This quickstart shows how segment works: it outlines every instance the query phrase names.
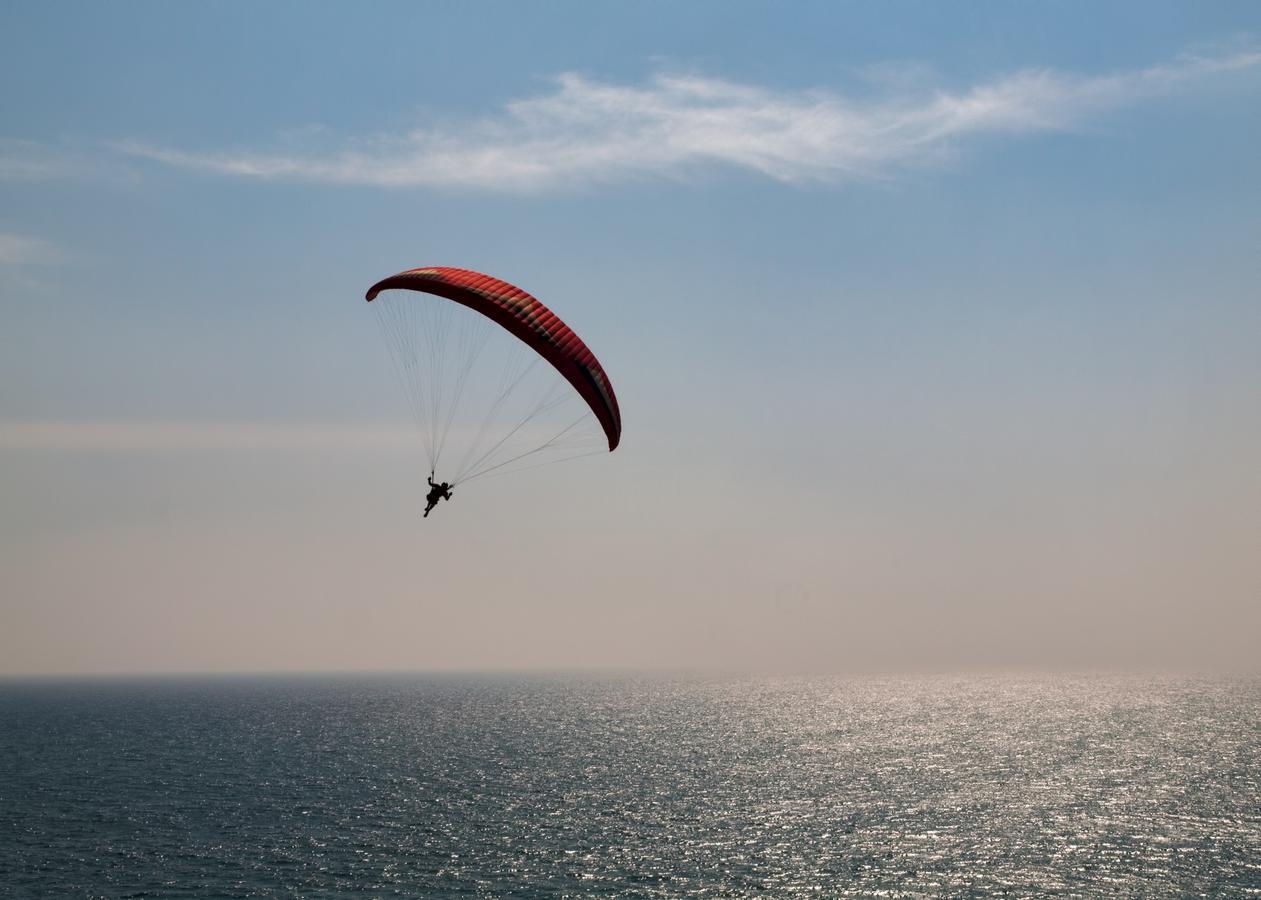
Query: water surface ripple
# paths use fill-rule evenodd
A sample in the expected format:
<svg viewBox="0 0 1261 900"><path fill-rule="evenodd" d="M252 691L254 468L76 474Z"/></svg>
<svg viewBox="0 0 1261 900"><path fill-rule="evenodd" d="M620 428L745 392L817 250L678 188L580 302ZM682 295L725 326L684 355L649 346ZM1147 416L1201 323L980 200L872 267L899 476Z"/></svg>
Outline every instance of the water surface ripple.
<svg viewBox="0 0 1261 900"><path fill-rule="evenodd" d="M1261 895L1261 682L1255 679L1011 677L818 679L453 678L399 677L0 683L0 897L354 897L1121 896Z"/></svg>

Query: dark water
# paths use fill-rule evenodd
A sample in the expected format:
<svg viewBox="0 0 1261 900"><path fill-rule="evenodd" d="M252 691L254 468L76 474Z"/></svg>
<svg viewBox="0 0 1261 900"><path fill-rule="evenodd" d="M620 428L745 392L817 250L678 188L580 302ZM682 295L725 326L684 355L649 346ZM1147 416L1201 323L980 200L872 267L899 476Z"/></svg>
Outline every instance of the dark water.
<svg viewBox="0 0 1261 900"><path fill-rule="evenodd" d="M362 678L0 684L0 897L622 896L1185 896L1261 894L1261 681L1116 678L1024 678L800 680Z"/></svg>

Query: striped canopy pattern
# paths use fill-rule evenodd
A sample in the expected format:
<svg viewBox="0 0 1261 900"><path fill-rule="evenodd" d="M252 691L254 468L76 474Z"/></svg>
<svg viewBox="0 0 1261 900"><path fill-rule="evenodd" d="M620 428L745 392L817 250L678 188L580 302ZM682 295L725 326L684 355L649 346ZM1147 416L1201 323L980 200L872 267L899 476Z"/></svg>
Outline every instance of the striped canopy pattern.
<svg viewBox="0 0 1261 900"><path fill-rule="evenodd" d="M493 320L535 350L571 384L590 407L603 428L611 451L618 447L621 431L620 412L612 386L602 366L584 342L554 313L532 295L504 281L470 270L448 267L426 267L407 270L384 279L371 287L365 297L370 303L384 290L405 289L441 296L463 305Z"/></svg>

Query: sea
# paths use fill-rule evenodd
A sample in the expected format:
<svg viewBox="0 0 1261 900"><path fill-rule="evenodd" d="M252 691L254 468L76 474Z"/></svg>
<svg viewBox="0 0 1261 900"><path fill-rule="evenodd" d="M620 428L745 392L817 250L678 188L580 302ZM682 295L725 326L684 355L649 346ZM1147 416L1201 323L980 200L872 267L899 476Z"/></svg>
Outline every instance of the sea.
<svg viewBox="0 0 1261 900"><path fill-rule="evenodd" d="M0 681L0 898L501 897L1242 897L1261 894L1261 681L1253 677L997 675L803 678L588 675L479 676L389 675Z"/></svg>

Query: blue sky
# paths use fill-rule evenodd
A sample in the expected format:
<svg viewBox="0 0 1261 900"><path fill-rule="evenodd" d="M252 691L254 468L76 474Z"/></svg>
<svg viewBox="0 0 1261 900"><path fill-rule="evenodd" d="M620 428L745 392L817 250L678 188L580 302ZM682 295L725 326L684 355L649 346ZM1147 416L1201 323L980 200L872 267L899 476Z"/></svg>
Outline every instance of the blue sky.
<svg viewBox="0 0 1261 900"><path fill-rule="evenodd" d="M1261 428L1261 216L1261 11L1253 4L373 4L8 4L0 17L0 526L8 670L532 667L605 665L850 668L1001 665L1190 665L1256 659ZM617 385L627 432L618 453L466 494L423 531L406 417L361 293L380 276L423 263L488 270L539 295L586 337Z"/></svg>

